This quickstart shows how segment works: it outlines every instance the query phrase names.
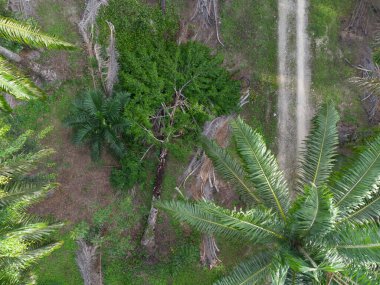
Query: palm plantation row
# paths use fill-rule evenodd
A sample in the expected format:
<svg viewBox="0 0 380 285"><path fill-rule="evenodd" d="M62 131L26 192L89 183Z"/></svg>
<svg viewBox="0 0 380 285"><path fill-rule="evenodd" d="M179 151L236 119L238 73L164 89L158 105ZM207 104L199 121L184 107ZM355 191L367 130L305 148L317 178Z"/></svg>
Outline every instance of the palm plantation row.
<svg viewBox="0 0 380 285"><path fill-rule="evenodd" d="M232 154L211 141L204 141L204 147L219 174L230 183L244 200L244 208L232 210L222 208L210 202L174 201L163 201L155 205L199 231L216 235L236 243L243 241L254 248L254 254L242 263L228 276L215 284L379 284L380 278L377 271L380 254L379 218L380 194L378 187L380 176L380 137L374 138L352 163L339 170L334 168L338 145L337 125L339 118L335 109L330 105L323 105L313 121L311 132L305 144L295 189L290 189L274 156L264 143L263 137L238 118L232 122L232 131L237 153ZM1 234L0 281L4 284L27 284L35 279L30 270L37 260L59 247L60 243L53 240L52 235L61 225L51 225L27 214L26 210L29 205L41 199L56 186L46 175L36 174L40 162L50 154L51 150L27 150L25 146L28 140L33 139L33 134L24 134L12 142L1 138L0 165L0 184L1 188L0 209L2 227ZM76 142L90 142L93 158L99 157L104 145L118 157L129 156L121 138L132 123L123 116L124 109L131 110L135 107L127 93L117 93L106 100L100 92L88 92L76 103L73 115L66 120L74 129ZM0 36L33 47L72 48L71 45L40 33L36 30L7 19L0 19ZM43 97L43 92L2 58L0 64L0 89L20 100ZM201 123L206 117L200 106L203 99L191 99L195 104L189 107L189 113L201 117ZM186 58L194 55L193 47L184 46ZM5 99L0 95L2 109L10 111ZM169 137L173 136L173 127L163 131ZM180 122L190 118L184 110ZM206 75L199 84L211 83ZM232 84L222 92L237 90ZM150 142L160 138L154 132ZM140 139L141 133L128 133L128 138L135 134ZM175 127L180 131L185 128L179 124ZM181 78L183 82L184 87L188 78ZM195 69L203 75L205 70ZM5 126L1 133L9 131ZM200 90L197 85L192 92ZM212 87L210 93L214 94Z"/></svg>
<svg viewBox="0 0 380 285"><path fill-rule="evenodd" d="M34 216L28 214L27 210L29 206L45 197L47 193L57 186L49 177L47 173L39 173L42 164L54 150L48 149L32 149L26 147L26 143L38 144L37 134L26 133L11 141L6 136L10 130L10 126L1 121L0 136L0 209L1 223L0 238L0 284L33 284L35 280L33 272L33 267L38 260L60 247L61 243L54 240L53 235L63 225L59 224L52 225ZM21 24L11 19L5 18L0 18L0 36L5 39L35 48L63 48L70 49L74 47L70 44L39 32L36 28ZM0 90L22 101L44 97L44 93L31 80L26 77L14 66L0 56ZM5 112L12 111L3 94L0 98L0 109Z"/></svg>

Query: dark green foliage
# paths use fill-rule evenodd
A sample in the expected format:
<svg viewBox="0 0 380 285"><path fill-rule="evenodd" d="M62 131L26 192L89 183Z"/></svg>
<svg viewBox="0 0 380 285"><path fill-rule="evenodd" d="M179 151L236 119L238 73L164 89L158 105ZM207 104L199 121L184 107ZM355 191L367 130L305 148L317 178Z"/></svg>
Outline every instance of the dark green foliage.
<svg viewBox="0 0 380 285"><path fill-rule="evenodd" d="M126 109L125 114L132 124L131 130L135 139L140 143L142 139L154 142L153 137L152 126L156 116L161 116L161 124L165 126L161 131L160 135L165 138L174 135L183 135L199 131L205 121L215 116L230 112L236 108L240 93L240 85L238 81L232 80L230 74L222 67L223 59L220 55L212 55L209 48L199 43L193 42L178 45L176 41L176 34L178 29L177 20L171 11L164 17L159 9L140 4L130 0L110 1L109 5L104 9L99 21L110 20L115 26L116 32L117 46L120 56L119 61L121 66L118 89L125 90L131 93L131 100ZM170 107L176 90L181 91L185 103L176 111L174 124L170 127L169 119ZM103 33L107 33L107 28L104 26Z"/></svg>
<svg viewBox="0 0 380 285"><path fill-rule="evenodd" d="M231 211L203 201L193 202L174 201L157 203L159 207L169 211L179 220L188 224L199 231L220 236L233 241L244 241L255 248L254 254L234 270L231 275L217 282L218 285L247 284L364 284L378 285L380 281L380 275L376 269L380 264L379 205L380 157L380 136L373 140L342 175L332 172L337 149L337 123L339 119L335 108L324 105L313 121L311 134L307 139L302 161L298 187L294 201L290 203L289 188L271 152L266 146L260 134L254 131L239 118L233 124L233 134L238 152L239 160L212 142L206 142L207 152L219 173L234 184L242 192L246 192L245 197L253 198L258 204L254 209Z"/></svg>
<svg viewBox="0 0 380 285"><path fill-rule="evenodd" d="M127 137L128 158L120 159L121 168L112 170L111 183L118 188L127 189L138 183L144 181L147 176L147 167L141 159L148 148L153 146L166 147L176 157L185 158L187 149L180 146L185 143L191 147L197 142L196 138L206 120L236 110L240 94L240 82L231 79L231 75L222 67L223 59L220 55L214 55L208 47L196 42L190 42L178 45L176 41L178 29L177 18L170 8L164 17L161 11L156 7L145 5L133 0L112 1L101 10L98 22L100 29L99 40L102 41L108 37L109 30L106 21L112 22L115 27L120 68L119 75L119 82L115 90L127 90L130 94L130 99L125 106L124 116L130 125L123 135ZM173 105L177 94L180 94L178 104L174 112ZM83 138L80 132L79 139Z"/></svg>
<svg viewBox="0 0 380 285"><path fill-rule="evenodd" d="M72 127L74 132L73 139L74 143L87 143L90 145L92 158L96 160L100 158L103 149L106 145L119 158L125 156L126 152L124 143L126 139L126 134L129 128L128 120L123 115L123 111L129 99L129 95L125 93L118 93L107 99L102 93L95 91L88 91L79 97L72 106L71 112L65 121L68 126Z"/></svg>

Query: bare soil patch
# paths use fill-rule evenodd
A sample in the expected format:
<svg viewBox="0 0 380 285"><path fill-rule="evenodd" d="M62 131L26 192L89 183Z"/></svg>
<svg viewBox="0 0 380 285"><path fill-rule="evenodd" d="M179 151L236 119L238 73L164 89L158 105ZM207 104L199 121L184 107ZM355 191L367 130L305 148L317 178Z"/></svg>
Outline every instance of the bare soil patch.
<svg viewBox="0 0 380 285"><path fill-rule="evenodd" d="M51 216L60 221L67 221L75 223L85 220L90 221L94 212L99 208L107 205L112 202L115 196L110 184L109 178L112 167L117 163L109 156L104 156L101 163L95 163L91 161L90 152L88 146L77 146L72 144L71 137L71 131L63 126L63 124L57 119L53 119L54 131L46 140L46 145L55 149L56 153L53 159L56 166L52 171L57 173L57 182L61 185L43 201L35 205L31 210L33 213L44 216ZM56 83L85 76L88 67L85 52L76 50L78 51L52 51L45 54L40 59L43 63L44 68L53 70L57 74ZM72 40L78 46L82 45L78 32L77 26L82 12L78 1L70 0L62 1L54 0L50 0L45 5L51 4L61 8L64 15L69 22L70 26L66 28L65 33L75 35ZM43 27L50 24L50 20L42 15L35 15ZM37 2L37 8L40 3L44 4L44 0L41 0ZM67 94L65 95L74 97L77 94ZM52 18L52 24L57 25ZM53 118L56 114L50 114ZM53 13L58 12L53 9ZM47 11L50 12L49 7Z"/></svg>
<svg viewBox="0 0 380 285"><path fill-rule="evenodd" d="M40 215L48 215L62 221L69 221L75 223L84 220L90 221L93 214L98 208L108 205L113 199L114 195L109 181L109 177L111 169L110 165L114 165L114 161L109 157L102 158L106 166L97 165L91 161L89 150L87 146L76 146L71 143L71 132L61 127L52 135L53 139L47 143L57 151L54 160L57 166L57 172L58 176L57 180L60 185L49 197L32 208L33 212Z"/></svg>

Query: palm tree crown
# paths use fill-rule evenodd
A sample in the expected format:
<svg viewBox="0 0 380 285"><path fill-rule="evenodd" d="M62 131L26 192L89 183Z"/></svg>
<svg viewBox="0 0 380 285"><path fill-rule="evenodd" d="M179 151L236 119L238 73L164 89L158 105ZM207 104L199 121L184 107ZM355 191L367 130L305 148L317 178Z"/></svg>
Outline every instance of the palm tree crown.
<svg viewBox="0 0 380 285"><path fill-rule="evenodd" d="M261 135L252 129L239 118L231 124L239 160L212 141L205 141L205 148L215 167L220 174L234 185L236 189L245 199L248 210L227 210L207 201L195 202L171 201L159 203L159 206L173 214L176 218L189 224L200 231L221 236L225 238L253 245L256 251L252 256L237 267L231 275L218 281L217 285L232 284L379 284L380 278L376 270L380 262L380 244L379 225L375 222L379 219L380 193L378 186L380 179L380 136L370 143L364 152L346 168L340 172L333 172L334 164L338 142L337 127L339 116L333 107L324 105L313 120L311 132L307 139L300 164L301 166L295 189L295 200L291 201L288 186L274 156L266 146Z"/></svg>
<svg viewBox="0 0 380 285"><path fill-rule="evenodd" d="M96 160L100 158L104 146L107 146L117 157L121 158L126 155L123 137L129 128L130 124L124 115L124 109L129 99L129 94L125 93L117 93L110 97L105 97L100 91L87 91L74 102L71 112L65 121L67 125L73 128L73 141L78 144L83 143L87 143L90 145L92 158Z"/></svg>

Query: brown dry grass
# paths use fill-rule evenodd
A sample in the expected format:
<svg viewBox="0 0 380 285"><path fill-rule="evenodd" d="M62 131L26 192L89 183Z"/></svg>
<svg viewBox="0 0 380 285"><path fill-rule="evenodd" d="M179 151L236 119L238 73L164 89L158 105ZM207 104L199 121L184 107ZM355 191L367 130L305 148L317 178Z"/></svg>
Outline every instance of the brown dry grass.
<svg viewBox="0 0 380 285"><path fill-rule="evenodd" d="M52 171L57 174L57 182L61 185L43 201L32 207L31 211L36 214L44 216L50 216L60 221L67 221L71 223L75 223L85 220L90 221L94 212L100 207L106 206L114 200L115 195L111 187L109 180L109 176L112 168L109 166L117 164L110 156L103 157L102 164L97 164L91 161L89 148L86 146L76 146L71 143L71 131L63 126L63 124L56 117L53 110L51 116L54 130L50 136L45 140L45 144L49 147L55 149L56 153L53 159L56 166ZM55 71L58 75L58 79L57 83L84 76L88 70L86 55L81 51L68 52L64 51L54 51L47 53L44 57L44 66ZM77 34L76 25L80 16L81 12L78 8L77 1L70 0L65 2L55 1L51 3L58 3L69 17L68 18L72 26L68 32ZM73 55L75 59L74 65L69 62L69 56ZM74 97L76 93L64 95Z"/></svg>
<svg viewBox="0 0 380 285"><path fill-rule="evenodd" d="M45 200L35 205L32 209L34 213L44 216L52 216L61 221L69 221L75 223L84 220L90 221L93 214L98 208L107 205L113 200L114 194L110 186L109 178L111 167L97 165L91 161L89 150L87 146L76 146L71 143L71 134L69 130L65 129L62 126L51 135L52 139L46 143L57 151L54 160L57 166L57 179L60 186ZM104 157L104 165L112 165L114 163L110 157Z"/></svg>

